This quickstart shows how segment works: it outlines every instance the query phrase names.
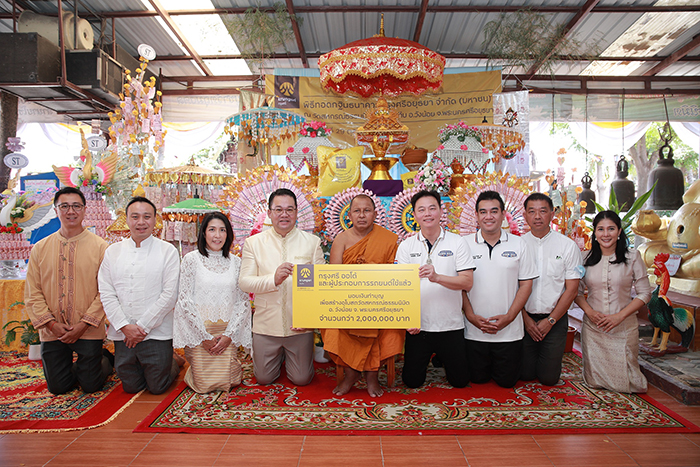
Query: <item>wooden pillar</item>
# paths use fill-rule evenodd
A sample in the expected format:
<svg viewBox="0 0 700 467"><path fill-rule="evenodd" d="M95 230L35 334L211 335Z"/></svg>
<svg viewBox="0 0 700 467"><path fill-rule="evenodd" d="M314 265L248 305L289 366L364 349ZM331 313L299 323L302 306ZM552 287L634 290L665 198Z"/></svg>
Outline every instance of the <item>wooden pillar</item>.
<svg viewBox="0 0 700 467"><path fill-rule="evenodd" d="M10 176L10 168L5 165L2 161L6 155L10 152L5 144L9 137L15 137L17 132L18 110L18 99L16 96L0 91L0 183L0 191L4 191L7 187Z"/></svg>

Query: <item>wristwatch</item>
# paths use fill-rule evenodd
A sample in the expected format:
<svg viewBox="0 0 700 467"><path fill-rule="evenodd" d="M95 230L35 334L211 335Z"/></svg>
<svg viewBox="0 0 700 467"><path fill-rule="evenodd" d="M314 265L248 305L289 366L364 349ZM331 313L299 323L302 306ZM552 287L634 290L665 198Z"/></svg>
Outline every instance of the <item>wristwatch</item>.
<svg viewBox="0 0 700 467"><path fill-rule="evenodd" d="M548 316L547 321L552 325L556 324L557 320L551 316Z"/></svg>

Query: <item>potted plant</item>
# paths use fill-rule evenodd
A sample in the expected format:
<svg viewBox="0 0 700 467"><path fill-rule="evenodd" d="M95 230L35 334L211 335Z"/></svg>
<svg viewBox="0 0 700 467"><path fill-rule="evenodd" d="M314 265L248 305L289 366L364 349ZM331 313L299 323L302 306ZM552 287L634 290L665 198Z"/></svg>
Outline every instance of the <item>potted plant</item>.
<svg viewBox="0 0 700 467"><path fill-rule="evenodd" d="M29 319L20 321L16 320L8 321L2 328L5 332L5 344L9 346L16 338L17 333L21 331L20 342L24 345L28 347L29 355L30 360L41 360L41 351L39 334Z"/></svg>

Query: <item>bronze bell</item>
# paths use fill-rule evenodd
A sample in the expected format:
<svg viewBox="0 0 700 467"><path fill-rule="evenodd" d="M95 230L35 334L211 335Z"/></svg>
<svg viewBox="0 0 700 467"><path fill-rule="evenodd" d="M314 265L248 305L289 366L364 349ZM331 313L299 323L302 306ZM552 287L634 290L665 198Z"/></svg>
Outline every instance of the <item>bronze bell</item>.
<svg viewBox="0 0 700 467"><path fill-rule="evenodd" d="M657 167L651 172L649 180L649 186L653 186L656 181L656 187L652 192L649 199L649 208L656 210L675 210L683 206L684 180L682 171L674 166L673 151L669 144L670 138L667 139L659 150L659 159L657 163ZM664 157L664 149L668 149L668 156Z"/></svg>
<svg viewBox="0 0 700 467"><path fill-rule="evenodd" d="M585 211L586 214L593 214L597 211L594 202L596 197L594 192L591 187L593 181L591 177L588 172L585 172L584 176L582 177L581 182L583 188L581 193L578 195L577 202L585 201L587 203Z"/></svg>
<svg viewBox="0 0 700 467"><path fill-rule="evenodd" d="M624 155L621 155L616 166L616 179L612 181L612 187L619 207L621 212L626 212L631 208L635 201L635 189L634 182L627 179L628 173L628 163L626 160Z"/></svg>

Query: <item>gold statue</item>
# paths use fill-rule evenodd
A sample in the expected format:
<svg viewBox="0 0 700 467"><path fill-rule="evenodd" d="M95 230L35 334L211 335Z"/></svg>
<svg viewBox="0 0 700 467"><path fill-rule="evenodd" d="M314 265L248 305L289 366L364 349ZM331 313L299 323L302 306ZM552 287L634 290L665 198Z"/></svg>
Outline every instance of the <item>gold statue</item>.
<svg viewBox="0 0 700 467"><path fill-rule="evenodd" d="M671 278L671 288L679 292L697 296L700 295L700 180L692 184L683 197L684 204L680 207L669 221L662 220L654 211L648 210L640 211L632 226L634 233L649 240L638 248L648 268L653 268L654 259L658 253L681 255L681 264L675 276Z"/></svg>

